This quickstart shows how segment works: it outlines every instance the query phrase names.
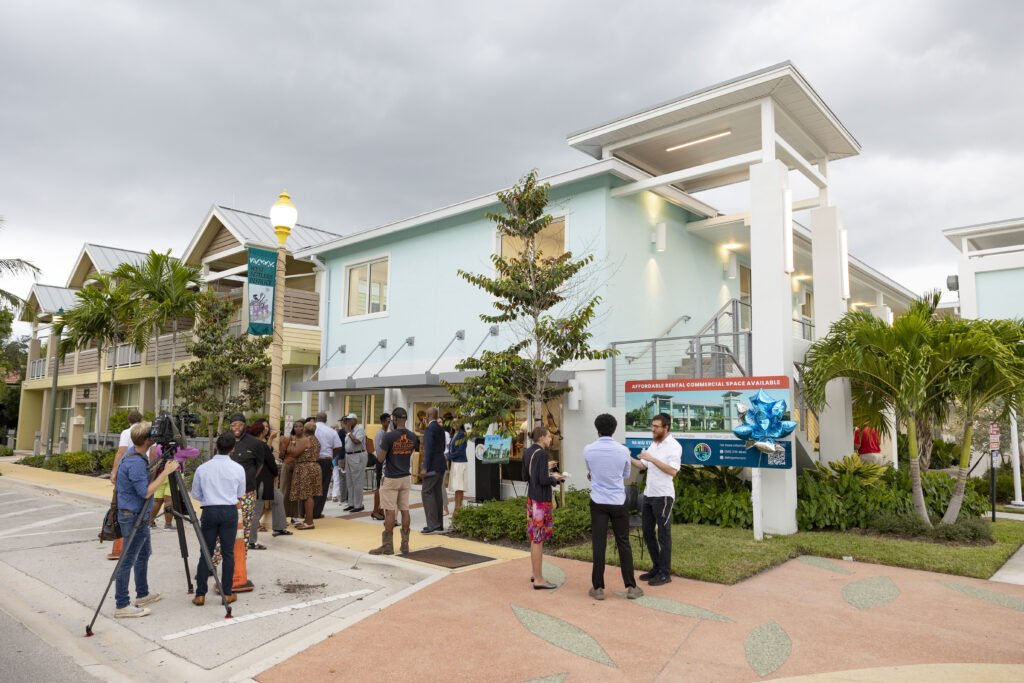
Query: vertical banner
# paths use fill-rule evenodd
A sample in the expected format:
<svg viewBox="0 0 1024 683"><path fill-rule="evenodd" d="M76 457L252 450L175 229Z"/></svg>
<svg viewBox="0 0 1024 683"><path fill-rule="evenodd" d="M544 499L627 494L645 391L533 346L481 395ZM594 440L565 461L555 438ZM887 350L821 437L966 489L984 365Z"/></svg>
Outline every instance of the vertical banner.
<svg viewBox="0 0 1024 683"><path fill-rule="evenodd" d="M785 469L793 467L793 444L788 431L772 432L773 423L781 423L786 411L785 401L789 396L789 380L784 376L635 381L626 382L626 445L634 457L652 442L650 427L653 416L663 413L671 417L671 436L682 444L682 464ZM757 430L744 440L736 436L732 430L743 423L754 425ZM774 452L764 452L752 444L766 437L779 448Z"/></svg>
<svg viewBox="0 0 1024 683"><path fill-rule="evenodd" d="M248 295L249 317L248 333L254 335L272 335L273 331L275 288L277 260L277 252L255 248L248 248Z"/></svg>

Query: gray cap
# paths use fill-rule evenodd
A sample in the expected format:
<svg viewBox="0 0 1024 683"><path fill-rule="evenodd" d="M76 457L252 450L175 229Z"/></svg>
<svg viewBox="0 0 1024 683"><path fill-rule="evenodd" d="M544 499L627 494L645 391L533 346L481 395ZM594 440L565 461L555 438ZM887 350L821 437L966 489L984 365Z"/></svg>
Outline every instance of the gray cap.
<svg viewBox="0 0 1024 683"><path fill-rule="evenodd" d="M351 413L346 416L342 419L346 420L354 420L358 421L358 416L353 413Z"/></svg>

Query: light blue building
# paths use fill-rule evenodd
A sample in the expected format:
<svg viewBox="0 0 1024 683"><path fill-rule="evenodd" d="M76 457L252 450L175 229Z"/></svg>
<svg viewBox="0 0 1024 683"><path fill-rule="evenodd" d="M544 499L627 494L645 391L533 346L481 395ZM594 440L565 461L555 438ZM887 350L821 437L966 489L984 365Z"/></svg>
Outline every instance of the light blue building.
<svg viewBox="0 0 1024 683"><path fill-rule="evenodd" d="M552 226L543 236L545 249L595 255L594 266L586 273L580 294L601 296L599 315L591 330L595 347L615 346L621 353L614 361L586 362L563 368L561 376L574 390L549 412L562 435L560 455L576 486L585 485L582 446L595 438L592 419L601 412L613 412L624 426L623 382L633 379L781 374L776 368L760 368L752 341L776 339L799 361L827 307L829 321L851 306L887 306L898 314L915 295L839 249L841 231L831 222L832 251L824 258L810 243L822 228L792 220L792 212L828 208L826 162L856 154L860 148L792 65L787 62L568 136L570 145L592 158L584 166L548 177ZM514 247L502 244L485 212L501 209L494 193L393 223L358 232L295 253L297 258L311 258L324 273L321 315L323 368L316 377L291 388L318 392L333 419L345 413L349 398L382 393L384 408L404 405L413 415L418 405L449 399L439 380L458 381L457 362L483 348L500 349L516 335L511 327L493 329L478 318L491 310L488 295L459 278L457 269L490 273L490 257ZM699 196L705 190L752 179L752 166L762 160L794 177L793 190L810 193L808 199L780 189L776 204L789 210L786 264L780 261L770 283L750 244L757 241L760 205L755 200L751 211L724 215ZM778 312L759 324L759 305ZM774 129L765 126L766 112L773 114Z"/></svg>

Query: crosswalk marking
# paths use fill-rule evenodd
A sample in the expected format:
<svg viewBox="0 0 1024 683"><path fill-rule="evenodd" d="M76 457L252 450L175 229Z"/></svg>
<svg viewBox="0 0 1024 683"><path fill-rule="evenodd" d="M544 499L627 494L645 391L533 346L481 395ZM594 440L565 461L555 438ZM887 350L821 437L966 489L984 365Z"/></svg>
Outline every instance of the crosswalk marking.
<svg viewBox="0 0 1024 683"><path fill-rule="evenodd" d="M301 609L353 597L358 597L375 592L366 588L361 590L344 593L264 611L221 620L179 632L163 636L163 640L173 640L219 628L232 626L264 617ZM220 605L216 600L210 603Z"/></svg>
<svg viewBox="0 0 1024 683"><path fill-rule="evenodd" d="M62 523L72 518L79 517L85 515L92 515L96 517L97 521L97 528L101 519L102 511L98 510L89 510L80 512L62 515L49 519L26 524L0 532L0 540L23 530Z"/></svg>
<svg viewBox="0 0 1024 683"><path fill-rule="evenodd" d="M94 531L97 529L93 526L88 527L71 529L60 529L12 535L5 536L2 538L9 539L43 535L50 535L58 533L64 533L84 531Z"/></svg>
<svg viewBox="0 0 1024 683"><path fill-rule="evenodd" d="M26 514L38 512L44 510L62 506L59 504L54 504L52 505L44 506L20 510L8 513L0 514L0 518L4 518L23 515Z"/></svg>

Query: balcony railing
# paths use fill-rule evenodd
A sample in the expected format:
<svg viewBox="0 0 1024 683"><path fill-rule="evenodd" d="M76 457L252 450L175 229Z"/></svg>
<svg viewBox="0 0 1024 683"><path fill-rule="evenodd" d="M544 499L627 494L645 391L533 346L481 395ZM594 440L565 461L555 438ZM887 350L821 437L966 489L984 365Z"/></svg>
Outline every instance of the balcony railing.
<svg viewBox="0 0 1024 683"><path fill-rule="evenodd" d="M46 369L47 359L43 358L29 362L29 378L30 380L42 378L46 376Z"/></svg>
<svg viewBox="0 0 1024 683"><path fill-rule="evenodd" d="M108 369L114 367L127 367L136 366L141 364L141 352L130 344L121 344L114 348L108 349L106 357L106 365ZM116 354L116 365L115 362L115 352Z"/></svg>
<svg viewBox="0 0 1024 683"><path fill-rule="evenodd" d="M794 318L793 321L794 333L794 337L808 341L814 341L815 324L812 320L800 318Z"/></svg>

